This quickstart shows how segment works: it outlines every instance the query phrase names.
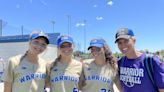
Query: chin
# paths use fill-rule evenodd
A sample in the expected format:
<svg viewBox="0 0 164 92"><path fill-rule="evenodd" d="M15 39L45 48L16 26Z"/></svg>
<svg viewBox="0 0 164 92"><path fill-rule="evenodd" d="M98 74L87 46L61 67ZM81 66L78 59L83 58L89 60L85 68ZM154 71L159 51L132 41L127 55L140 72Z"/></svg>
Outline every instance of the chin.
<svg viewBox="0 0 164 92"><path fill-rule="evenodd" d="M40 51L36 51L35 54L39 55L39 54L43 53Z"/></svg>
<svg viewBox="0 0 164 92"><path fill-rule="evenodd" d="M125 52L126 51L122 51L122 54L127 55L127 51Z"/></svg>

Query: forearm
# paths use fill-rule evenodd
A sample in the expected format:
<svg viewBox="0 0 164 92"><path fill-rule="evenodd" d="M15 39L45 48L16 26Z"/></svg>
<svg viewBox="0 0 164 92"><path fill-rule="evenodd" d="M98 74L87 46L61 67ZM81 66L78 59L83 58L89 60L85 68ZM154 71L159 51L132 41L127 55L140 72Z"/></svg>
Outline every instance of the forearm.
<svg viewBox="0 0 164 92"><path fill-rule="evenodd" d="M12 92L12 83L10 82L4 82L4 92Z"/></svg>
<svg viewBox="0 0 164 92"><path fill-rule="evenodd" d="M159 89L159 92L164 92L164 89Z"/></svg>

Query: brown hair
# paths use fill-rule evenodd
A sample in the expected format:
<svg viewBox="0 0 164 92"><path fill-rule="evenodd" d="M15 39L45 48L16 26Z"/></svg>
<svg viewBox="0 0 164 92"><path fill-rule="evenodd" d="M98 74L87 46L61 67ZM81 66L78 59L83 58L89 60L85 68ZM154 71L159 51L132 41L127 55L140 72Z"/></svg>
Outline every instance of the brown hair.
<svg viewBox="0 0 164 92"><path fill-rule="evenodd" d="M61 58L61 55L59 55L55 60L50 67L50 72L53 68L53 67L57 65L57 62L59 62Z"/></svg>
<svg viewBox="0 0 164 92"><path fill-rule="evenodd" d="M27 56L28 52L27 50L23 56L21 56L20 61L20 62Z"/></svg>
<svg viewBox="0 0 164 92"><path fill-rule="evenodd" d="M106 62L109 63L114 70L117 71L118 67L117 65L117 61L116 57L113 56L115 55L113 55L111 50L107 44L105 44L103 48L104 48L105 54Z"/></svg>

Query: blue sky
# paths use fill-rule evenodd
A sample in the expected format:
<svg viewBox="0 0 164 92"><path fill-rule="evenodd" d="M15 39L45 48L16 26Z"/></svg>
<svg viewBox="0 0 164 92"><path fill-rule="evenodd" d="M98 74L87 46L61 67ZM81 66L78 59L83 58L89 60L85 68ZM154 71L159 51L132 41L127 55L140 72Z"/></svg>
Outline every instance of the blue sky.
<svg viewBox="0 0 164 92"><path fill-rule="evenodd" d="M41 29L45 32L49 33L53 32L53 28L52 21L55 21L54 27L54 31L63 34L68 34L68 29L69 32L74 38L76 45L80 50L84 50L84 43L86 43L86 48L87 48L91 39L97 37L103 37L108 43L114 52L118 51L117 46L114 42L116 30L123 27L127 27L133 30L135 34L137 40L136 45L137 50L143 50L147 49L153 51L164 49L164 37L163 39L164 31L164 0L0 0L0 17L3 21L3 35L10 35L21 34L21 26L23 25L25 34L29 34L32 30L37 29ZM84 29L86 33L86 39L84 42ZM72 23L67 23L69 19ZM70 18L67 18L69 14ZM83 21L86 20L86 23Z"/></svg>

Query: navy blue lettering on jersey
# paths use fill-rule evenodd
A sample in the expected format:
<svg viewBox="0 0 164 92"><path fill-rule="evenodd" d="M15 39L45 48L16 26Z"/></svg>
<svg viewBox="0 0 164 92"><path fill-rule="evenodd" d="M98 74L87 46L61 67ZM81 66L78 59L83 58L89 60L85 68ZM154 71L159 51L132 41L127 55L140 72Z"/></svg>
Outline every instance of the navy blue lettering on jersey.
<svg viewBox="0 0 164 92"><path fill-rule="evenodd" d="M67 80L72 81L74 82L77 83L79 82L79 77L67 76L61 75L63 76L58 76L51 79L51 82L56 83L54 82L65 81L69 81Z"/></svg>
<svg viewBox="0 0 164 92"><path fill-rule="evenodd" d="M44 73L34 73L32 74L26 75L19 78L19 81L22 83L35 79L45 79L47 75Z"/></svg>
<svg viewBox="0 0 164 92"><path fill-rule="evenodd" d="M110 86L112 84L112 80L109 78L104 77L99 75L90 75L92 76L87 76L86 75L85 80L96 80L108 83Z"/></svg>

